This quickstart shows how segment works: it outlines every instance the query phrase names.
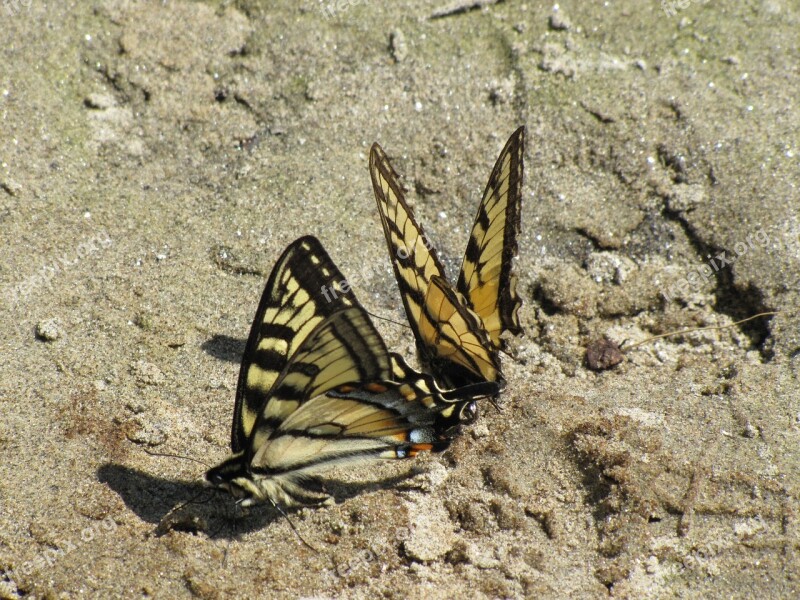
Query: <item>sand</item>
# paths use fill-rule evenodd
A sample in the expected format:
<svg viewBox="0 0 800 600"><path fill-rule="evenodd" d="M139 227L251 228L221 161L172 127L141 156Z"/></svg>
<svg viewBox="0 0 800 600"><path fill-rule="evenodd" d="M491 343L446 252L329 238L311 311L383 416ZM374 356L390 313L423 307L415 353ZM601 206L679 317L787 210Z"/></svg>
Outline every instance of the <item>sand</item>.
<svg viewBox="0 0 800 600"><path fill-rule="evenodd" d="M798 5L791 2L504 2L124 2L65 3L7 0L0 7L0 233L4 253L0 265L0 597L214 598L537 597L797 597L800 593L800 381L800 218L798 214ZM306 547L274 508L237 508L229 497L203 488L204 464L146 453L180 454L211 466L226 457L239 361L264 280L284 246L302 234L318 236L371 312L399 322L405 319L387 257L367 169L368 148L378 140L393 159L417 213L455 278L482 188L505 139L522 123L529 129L519 259L524 335L513 340L502 366L509 384L496 410L487 404L446 453L334 473L335 506L292 512L292 522L317 552ZM659 339L630 349L616 368L594 373L583 360L587 345L604 335L628 345L665 332L731 323L767 310L779 313L746 324ZM411 331L380 319L378 326L392 349L414 359Z"/></svg>

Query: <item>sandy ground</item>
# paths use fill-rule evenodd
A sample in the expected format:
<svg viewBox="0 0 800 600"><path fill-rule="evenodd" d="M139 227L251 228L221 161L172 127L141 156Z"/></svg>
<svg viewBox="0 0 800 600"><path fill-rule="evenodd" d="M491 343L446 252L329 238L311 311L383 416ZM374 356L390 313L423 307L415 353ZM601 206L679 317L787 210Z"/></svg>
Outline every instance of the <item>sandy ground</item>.
<svg viewBox="0 0 800 600"><path fill-rule="evenodd" d="M469 589L476 597L797 597L800 592L800 317L800 287L798 3L782 0L679 2L462 2L433 1L165 2L3 0L0 10L0 238L0 406L0 597L452 597ZM238 510L227 496L203 492L201 463L147 455L145 449L216 463L226 455L238 362L265 277L284 246L302 233L318 235L371 312L403 321L366 169L368 147L377 139L393 158L421 218L455 274L482 188L504 140L521 123L529 127L519 267L525 332L503 364L509 384L498 411L488 406L446 454L338 474L336 506L292 514L298 530L319 552L309 551L273 509ZM662 339L631 349L616 369L595 374L584 366L585 345L601 335L631 342L682 328L724 325L765 310L779 313L741 326ZM389 347L413 356L410 331L380 320Z"/></svg>

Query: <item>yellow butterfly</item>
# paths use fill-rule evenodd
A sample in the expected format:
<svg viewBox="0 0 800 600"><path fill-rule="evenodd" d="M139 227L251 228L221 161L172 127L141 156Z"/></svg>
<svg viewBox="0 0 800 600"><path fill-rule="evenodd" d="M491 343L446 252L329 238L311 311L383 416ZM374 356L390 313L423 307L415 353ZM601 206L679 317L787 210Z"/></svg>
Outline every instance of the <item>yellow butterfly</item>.
<svg viewBox="0 0 800 600"><path fill-rule="evenodd" d="M343 276L315 237L299 238L285 250L270 275L253 322L240 369L231 438L232 455L206 473L206 479L213 485L231 492L245 506L264 501L288 507L314 505L332 501L319 482L318 475L331 466L383 458L410 458L423 451L445 450L458 425L462 411L478 396L496 394L497 386L474 386L442 392L431 377L412 370L399 355L390 353Z"/></svg>
<svg viewBox="0 0 800 600"><path fill-rule="evenodd" d="M396 173L382 148L376 143L371 148L369 166L375 195L394 270L407 316L411 325L422 361L427 364L437 381L448 387L459 387L481 381L497 382L501 387L505 382L500 367L498 352L504 348L503 330L519 335L522 331L518 316L521 300L516 292L517 279L512 270L512 259L517 255L517 239L519 235L525 128L520 126L511 136L497 159L484 192L470 236L457 284L454 288L446 278L442 264L406 202Z"/></svg>

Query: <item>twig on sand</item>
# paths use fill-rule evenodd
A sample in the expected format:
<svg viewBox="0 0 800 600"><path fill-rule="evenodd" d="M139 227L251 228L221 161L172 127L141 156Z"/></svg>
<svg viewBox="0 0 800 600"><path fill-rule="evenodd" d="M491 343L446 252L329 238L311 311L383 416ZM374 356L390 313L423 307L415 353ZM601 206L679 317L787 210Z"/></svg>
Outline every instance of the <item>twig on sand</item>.
<svg viewBox="0 0 800 600"><path fill-rule="evenodd" d="M456 15L479 9L502 2L504 0L456 0L444 7L436 10L428 17L432 20Z"/></svg>

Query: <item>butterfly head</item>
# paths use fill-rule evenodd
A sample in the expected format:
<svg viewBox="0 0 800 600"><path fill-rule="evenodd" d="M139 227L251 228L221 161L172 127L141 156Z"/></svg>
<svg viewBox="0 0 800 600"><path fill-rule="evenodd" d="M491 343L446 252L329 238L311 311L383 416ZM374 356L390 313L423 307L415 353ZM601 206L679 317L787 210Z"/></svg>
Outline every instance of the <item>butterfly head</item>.
<svg viewBox="0 0 800 600"><path fill-rule="evenodd" d="M220 464L208 470L205 476L206 481L213 487L227 491L245 507L259 501L260 490L250 476L242 453L238 453L231 456Z"/></svg>

